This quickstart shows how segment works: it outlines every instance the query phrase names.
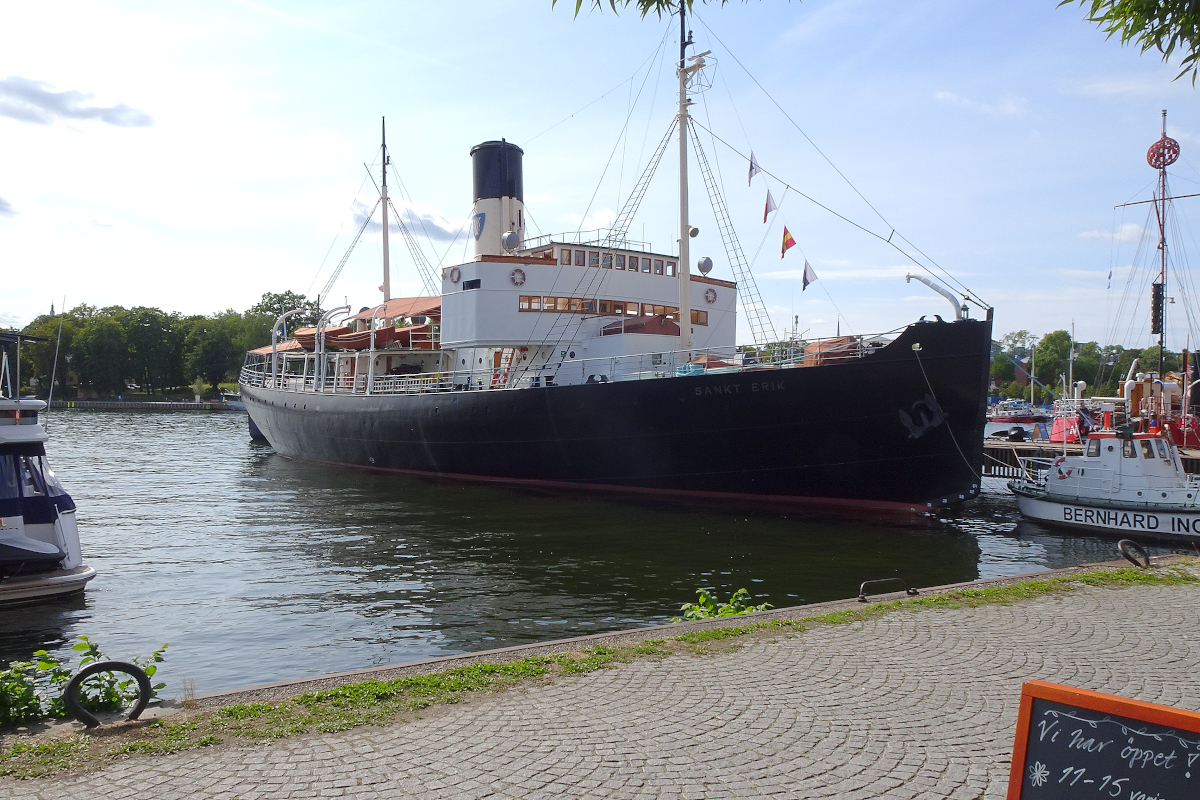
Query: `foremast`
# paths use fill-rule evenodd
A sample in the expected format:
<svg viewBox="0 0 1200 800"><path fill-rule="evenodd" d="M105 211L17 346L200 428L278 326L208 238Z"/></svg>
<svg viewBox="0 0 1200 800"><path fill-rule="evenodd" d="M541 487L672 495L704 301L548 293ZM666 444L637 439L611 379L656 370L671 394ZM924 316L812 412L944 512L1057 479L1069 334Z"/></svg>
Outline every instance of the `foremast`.
<svg viewBox="0 0 1200 800"><path fill-rule="evenodd" d="M382 182L381 195L382 217L383 271L383 282L381 287L385 303L391 299L390 286L390 260L388 211L389 201L387 191L387 168L390 162L386 144L386 123L385 118L381 118L381 162Z"/></svg>
<svg viewBox="0 0 1200 800"><path fill-rule="evenodd" d="M679 145L679 212L680 226L679 249L679 309L680 351L688 357L693 345L691 324L690 265L689 242L692 232L688 216L688 155L687 146L689 123L687 83L692 74L700 68L696 65L687 66L686 48L692 44L690 33L686 24L686 0L679 0L680 32L680 58L678 63L679 95L678 125Z"/></svg>

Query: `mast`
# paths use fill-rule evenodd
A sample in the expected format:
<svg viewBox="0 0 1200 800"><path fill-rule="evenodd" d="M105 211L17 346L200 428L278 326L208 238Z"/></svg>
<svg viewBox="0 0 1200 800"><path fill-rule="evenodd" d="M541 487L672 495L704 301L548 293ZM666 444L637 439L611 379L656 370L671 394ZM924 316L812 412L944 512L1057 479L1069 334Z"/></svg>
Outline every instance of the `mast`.
<svg viewBox="0 0 1200 800"><path fill-rule="evenodd" d="M382 289L384 302L391 300L390 285L390 258L388 219L387 169L390 162L386 146L386 127L385 118L381 118L382 180L381 198L383 239L383 278Z"/></svg>
<svg viewBox="0 0 1200 800"><path fill-rule="evenodd" d="M1162 112L1162 130L1160 139L1151 146L1147 154L1147 160L1150 166L1158 170L1159 176L1157 196L1153 202L1160 235L1159 247L1160 257L1160 273L1158 281L1152 285L1151 333L1159 335L1160 356L1158 374L1162 376L1165 360L1165 296L1167 265L1167 245L1165 233L1167 206L1169 198L1167 191L1167 174L1166 167L1174 163L1179 157L1179 143L1166 135L1166 112L1165 108Z"/></svg>
<svg viewBox="0 0 1200 800"><path fill-rule="evenodd" d="M688 174L687 141L689 126L687 83L690 73L686 66L686 49L691 43L686 23L686 0L679 0L680 32L680 58L678 64L679 92L678 129L679 137L679 214L680 224L678 281L679 285L679 308L680 350L685 353L690 353L692 346L690 287L690 263L689 244L691 229L688 217Z"/></svg>

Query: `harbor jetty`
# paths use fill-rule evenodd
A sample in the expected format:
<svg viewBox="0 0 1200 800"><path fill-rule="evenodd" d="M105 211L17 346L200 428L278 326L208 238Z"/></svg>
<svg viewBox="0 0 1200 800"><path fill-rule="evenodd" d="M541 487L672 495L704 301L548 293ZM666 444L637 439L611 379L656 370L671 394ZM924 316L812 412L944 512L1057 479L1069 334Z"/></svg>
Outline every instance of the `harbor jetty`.
<svg viewBox="0 0 1200 800"><path fill-rule="evenodd" d="M101 411L147 410L165 412L188 411L211 411L224 412L234 410L230 405L222 401L149 401L97 400L50 401L49 408L54 409L67 409Z"/></svg>
<svg viewBox="0 0 1200 800"><path fill-rule="evenodd" d="M890 603L836 602L469 655L198 698L195 709L164 723L180 748L191 735L208 735L180 752L157 748L137 732L164 730L134 725L89 738L103 755L65 772L32 779L0 778L0 798L303 797L655 797L1003 798L1005 794L1022 682L1041 679L1192 710L1200 709L1198 630L1200 610L1200 563L1179 559L1173 566L1141 571L1109 565L925 590L918 597ZM390 718L341 730L327 717L327 729L278 734L245 726L283 714L289 697L373 679L391 687L398 676L427 676L412 685L431 686L455 669L484 664L585 663L608 658L600 668L546 672L478 691L461 691L448 702L414 705ZM309 694L292 704L315 710L322 694ZM340 714L356 710L349 692Z"/></svg>

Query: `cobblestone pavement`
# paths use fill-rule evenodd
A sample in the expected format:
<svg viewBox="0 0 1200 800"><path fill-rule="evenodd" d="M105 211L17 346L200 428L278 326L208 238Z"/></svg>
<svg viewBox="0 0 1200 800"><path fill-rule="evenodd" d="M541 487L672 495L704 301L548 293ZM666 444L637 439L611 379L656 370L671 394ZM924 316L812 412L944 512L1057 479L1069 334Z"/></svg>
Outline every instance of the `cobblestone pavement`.
<svg viewBox="0 0 1200 800"><path fill-rule="evenodd" d="M893 614L864 623L822 627L788 637L754 640L734 652L643 661L476 699L415 722L282 740L270 745L228 746L118 762L97 773L32 781L0 780L1 798L286 798L319 797L458 798L507 797L726 798L732 797L859 798L1003 798L1021 681L1038 678L1200 711L1200 636L1200 588L1177 587L1090 588L1005 606Z"/></svg>

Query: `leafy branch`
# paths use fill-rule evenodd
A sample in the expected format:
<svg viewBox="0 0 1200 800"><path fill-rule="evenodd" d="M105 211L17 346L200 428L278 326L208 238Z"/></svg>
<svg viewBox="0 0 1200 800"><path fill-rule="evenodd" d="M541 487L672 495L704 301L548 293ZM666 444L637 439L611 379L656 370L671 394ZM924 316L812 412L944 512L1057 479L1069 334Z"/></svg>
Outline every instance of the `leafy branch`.
<svg viewBox="0 0 1200 800"><path fill-rule="evenodd" d="M1182 69L1175 80L1191 72L1194 86L1200 69L1200 3L1195 0L1061 0L1059 7L1077 2L1088 9L1086 20L1096 24L1111 38L1117 34L1122 45L1134 42L1140 46L1142 55L1153 49L1159 50L1165 63L1178 48L1183 55L1181 63Z"/></svg>

